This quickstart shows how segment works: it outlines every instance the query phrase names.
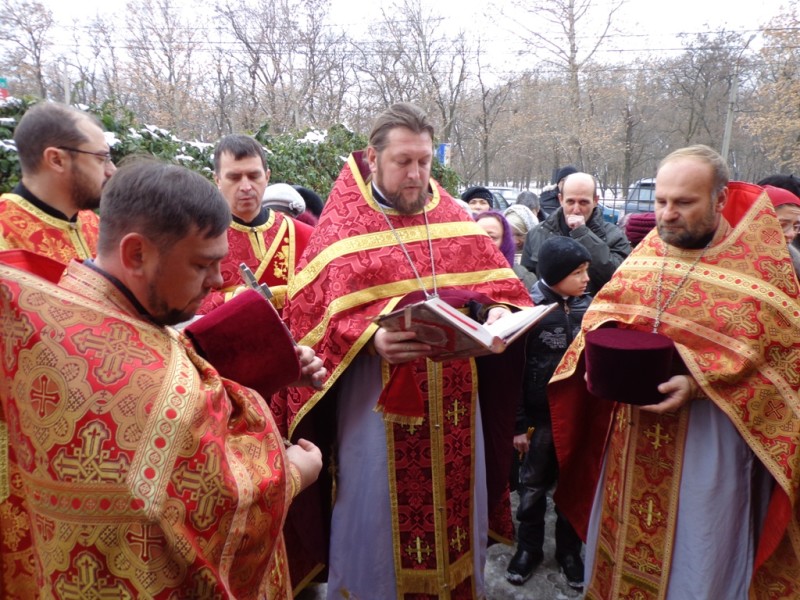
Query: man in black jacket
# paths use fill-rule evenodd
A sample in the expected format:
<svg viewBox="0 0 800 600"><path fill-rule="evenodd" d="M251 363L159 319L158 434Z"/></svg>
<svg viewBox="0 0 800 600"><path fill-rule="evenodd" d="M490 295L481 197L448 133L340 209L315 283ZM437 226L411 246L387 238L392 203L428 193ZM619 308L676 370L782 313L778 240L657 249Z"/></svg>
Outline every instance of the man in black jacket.
<svg viewBox="0 0 800 600"><path fill-rule="evenodd" d="M544 221L529 231L522 252L521 264L531 272L537 273L539 251L544 241L554 236L567 236L575 240L587 249L591 256L591 265L589 271L590 282L587 292L593 295L610 279L616 269L631 252L630 245L623 231L619 227L603 220L602 211L598 206L597 186L594 177L587 173L573 173L565 178L559 197L560 207Z"/></svg>

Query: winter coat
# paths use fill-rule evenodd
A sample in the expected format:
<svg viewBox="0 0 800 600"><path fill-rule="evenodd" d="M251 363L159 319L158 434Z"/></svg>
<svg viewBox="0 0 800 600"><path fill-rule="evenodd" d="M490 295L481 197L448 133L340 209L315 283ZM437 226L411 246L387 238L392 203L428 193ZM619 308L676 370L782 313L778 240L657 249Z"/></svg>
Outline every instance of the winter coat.
<svg viewBox="0 0 800 600"><path fill-rule="evenodd" d="M528 427L548 423L550 419L546 390L547 385L562 357L579 331L582 319L592 299L589 294L565 298L552 290L540 280L532 287L532 299L536 305L556 303L558 307L549 313L528 332L526 344L526 362L523 385L523 404L518 411L515 429L515 434L525 433Z"/></svg>
<svg viewBox="0 0 800 600"><path fill-rule="evenodd" d="M530 271L538 274L537 268L539 250L546 239L558 235L570 236L588 250L592 258L589 268L590 281L587 292L593 295L609 280L617 268L631 252L631 247L623 231L616 225L603 220L602 211L599 207L594 210L589 220L585 225L569 230L563 215L563 209L560 207L543 222L533 228L528 232L522 253L521 264Z"/></svg>

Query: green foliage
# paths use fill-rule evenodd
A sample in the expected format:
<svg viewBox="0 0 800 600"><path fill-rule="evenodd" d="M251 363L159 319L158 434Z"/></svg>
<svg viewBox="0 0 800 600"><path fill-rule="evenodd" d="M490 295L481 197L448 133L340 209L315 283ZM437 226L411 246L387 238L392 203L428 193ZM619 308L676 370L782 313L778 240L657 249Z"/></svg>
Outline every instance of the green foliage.
<svg viewBox="0 0 800 600"><path fill-rule="evenodd" d="M315 191L323 198L327 197L349 154L353 151L366 147L367 141L363 135L352 132L342 125L336 125L325 131L307 130L298 134L270 135L262 130L256 136L268 150L268 161L272 173L271 182L283 182L302 185Z"/></svg>
<svg viewBox="0 0 800 600"><path fill-rule="evenodd" d="M269 124L264 124L254 135L267 149L272 182L283 182L302 185L316 191L323 199L327 197L349 153L367 147L367 138L362 134L353 132L342 125L336 125L326 131L308 130L293 134L272 135L269 131ZM183 165L213 180L213 143L181 140L165 129L139 123L133 113L107 102L100 106L86 109L99 119L105 131L112 135L111 150L114 161L118 164L127 156L146 155ZM13 146L3 141L11 139L16 123L35 100L31 98L0 103L0 191L10 190L19 180L20 175L17 154ZM456 193L459 181L455 172L434 160L433 175L450 193Z"/></svg>
<svg viewBox="0 0 800 600"><path fill-rule="evenodd" d="M12 98L0 103L0 191L11 190L19 181L20 177L19 160L13 140L13 133L20 118L36 100L30 96L21 99Z"/></svg>

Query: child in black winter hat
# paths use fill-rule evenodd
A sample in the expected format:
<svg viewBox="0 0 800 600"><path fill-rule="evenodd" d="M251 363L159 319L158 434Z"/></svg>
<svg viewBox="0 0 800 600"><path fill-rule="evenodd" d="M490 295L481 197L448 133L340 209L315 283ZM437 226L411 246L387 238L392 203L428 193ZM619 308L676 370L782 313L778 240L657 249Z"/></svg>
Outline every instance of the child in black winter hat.
<svg viewBox="0 0 800 600"><path fill-rule="evenodd" d="M557 307L533 328L528 335L523 396L523 405L519 407L513 443L517 451L524 454L519 476L519 493L517 550L507 569L506 578L513 585L522 585L542 561L547 491L557 481L558 471L546 387L558 364L580 328L581 322L592 297L585 293L589 281L588 268L592 258L587 249L570 237L555 236L546 240L541 247L538 260L540 278L530 292L535 304L557 303ZM581 558L581 540L568 521L561 515L556 506L556 558L570 586L582 590L585 567Z"/></svg>

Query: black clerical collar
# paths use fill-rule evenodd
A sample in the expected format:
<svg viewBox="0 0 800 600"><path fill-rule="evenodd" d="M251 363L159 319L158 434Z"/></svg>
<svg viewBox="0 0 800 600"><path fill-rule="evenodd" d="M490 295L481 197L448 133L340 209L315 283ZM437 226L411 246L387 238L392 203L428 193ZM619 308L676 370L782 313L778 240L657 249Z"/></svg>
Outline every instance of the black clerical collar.
<svg viewBox="0 0 800 600"><path fill-rule="evenodd" d="M262 206L260 213L250 222L246 222L241 219L235 215L232 216L233 221L243 226L252 227L256 227L264 224L268 221L270 214L270 210L267 206Z"/></svg>
<svg viewBox="0 0 800 600"><path fill-rule="evenodd" d="M131 303L141 317L158 325L150 314L134 295L127 286L114 276L97 266L92 259L86 259L81 263L110 281Z"/></svg>
<svg viewBox="0 0 800 600"><path fill-rule="evenodd" d="M20 182L14 188L12 193L19 195L45 213L57 219L69 222L77 222L78 212L70 218L62 212L51 206L37 197Z"/></svg>
<svg viewBox="0 0 800 600"><path fill-rule="evenodd" d="M382 205L388 208L394 208L385 197L380 190L376 187L374 183L371 183L371 186L373 195L373 199Z"/></svg>

